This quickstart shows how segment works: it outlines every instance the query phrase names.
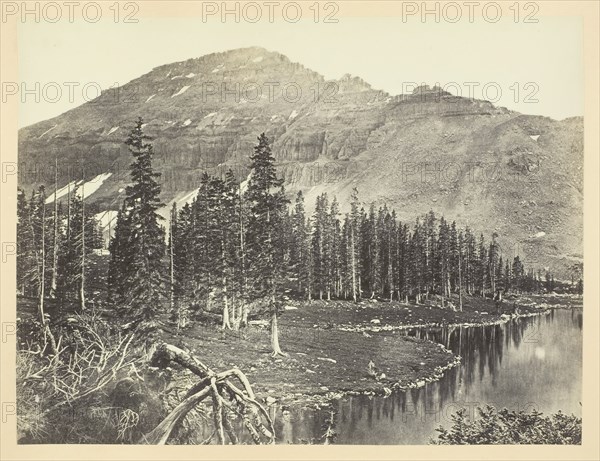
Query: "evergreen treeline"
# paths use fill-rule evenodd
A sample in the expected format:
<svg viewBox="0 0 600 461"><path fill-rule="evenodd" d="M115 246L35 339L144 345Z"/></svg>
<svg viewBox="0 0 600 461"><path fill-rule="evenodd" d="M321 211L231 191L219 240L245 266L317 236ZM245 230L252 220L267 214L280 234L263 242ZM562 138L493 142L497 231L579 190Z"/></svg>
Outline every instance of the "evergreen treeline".
<svg viewBox="0 0 600 461"><path fill-rule="evenodd" d="M204 174L198 196L179 211L174 207L171 216L173 232L169 241L173 249L173 282L176 305L180 302L205 305L213 301L217 291L221 293L223 306L245 301L250 285L268 284L273 275L264 275L275 260L279 287L291 289L306 299L353 299L377 297L418 303L428 296L436 294L447 298L460 293L476 296L494 296L500 291L533 291L542 287L541 276L525 269L519 257L505 262L494 235L487 243L483 235L476 236L470 228L462 229L431 212L410 224L400 222L393 211L384 206L377 209L372 204L367 212L358 202L358 192L354 191L350 212L341 217L338 201L323 194L317 198L313 215L306 218L303 194L299 192L290 213L283 209L277 215L280 222L272 235L252 223L257 213L246 203L250 193L239 194L240 187L230 171L224 180ZM267 242L276 237L280 247L266 252L267 257L261 258L263 251L253 252L258 242ZM244 311L235 309L224 315L224 325L229 326L229 317L238 318ZM257 227L264 232L260 239L253 239L249 232ZM255 269L248 273L248 264ZM273 253L277 259L268 259Z"/></svg>
<svg viewBox="0 0 600 461"><path fill-rule="evenodd" d="M198 194L193 201L179 209L174 204L171 212L168 245L171 305L180 326L184 326L191 311L217 306L222 309L223 328L236 328L247 321L248 304L259 299L276 314L284 291L309 299L353 299L377 297L419 303L432 295L442 295L442 302L453 294L458 295L459 309L463 294L488 297L497 296L500 291L532 291L541 288L541 275L526 271L519 257L504 261L495 233L489 241L468 228L462 229L431 212L409 224L398 221L394 211L384 206L377 209L372 204L366 212L359 200L358 191L354 190L349 212L342 216L338 202L323 194L316 199L313 216L306 217L303 194L299 192L292 207L287 206L281 179L277 178L268 140L263 133L252 157L251 173L244 192L230 170L224 178L212 177L205 173L202 177Z"/></svg>
<svg viewBox="0 0 600 461"><path fill-rule="evenodd" d="M310 299L378 297L417 303L434 294L447 298L454 294L465 294L481 296L497 296L499 291L531 291L540 287L541 276L525 269L519 257L504 261L495 233L488 243L482 233L477 237L469 227L462 229L431 212L410 223L399 222L394 211L384 206L377 209L372 203L367 211L361 206L356 188L352 196L350 212L340 217L339 206L335 197L330 202L326 192L317 198L313 215L309 218L305 218L303 194L298 193L294 209L290 217L292 233L289 244L294 278L297 291Z"/></svg>
<svg viewBox="0 0 600 461"><path fill-rule="evenodd" d="M302 193L298 193L293 204L286 199L283 180L277 176L269 139L262 133L252 156L250 177L241 185L230 170L223 178L202 175L198 194L192 202L179 208L173 204L168 224L162 225L159 175L152 167L153 149L140 117L126 142L134 160L131 166L131 177L110 244L110 260L108 278L108 298L124 322L152 322L169 309L179 327L184 327L194 312L218 309L222 312L222 328L236 328L247 323L249 309L267 311L271 317L273 352L279 355L277 317L288 292L307 299L339 299L382 298L419 303L433 295L439 295L444 304L453 294L460 310L464 294L487 297L498 296L501 291L533 291L554 285L553 277L547 274L545 285L541 273L526 271L519 257L509 260L503 256L495 234L488 240L467 227L463 229L430 212L410 223L400 221L388 206L363 208L356 189L352 193L349 211L342 215L338 201L325 193L317 197L313 214L307 217ZM28 201L21 191L18 202L18 235L17 280L20 293L39 297L42 317L44 297L75 300L85 310L87 256L92 249L101 247L97 224L88 212L76 186L68 195L66 208L55 199L52 210L47 206L45 189L41 186Z"/></svg>
<svg viewBox="0 0 600 461"><path fill-rule="evenodd" d="M20 295L31 297L39 297L41 302L46 298L77 302L84 309L87 290L85 279L90 265L86 259L94 250L102 248L102 238L98 223L92 214L85 209L80 186L76 184L68 193L65 203L55 200L49 204L45 203L48 198L44 185L33 191L29 200L23 190L19 189L17 197L17 290Z"/></svg>

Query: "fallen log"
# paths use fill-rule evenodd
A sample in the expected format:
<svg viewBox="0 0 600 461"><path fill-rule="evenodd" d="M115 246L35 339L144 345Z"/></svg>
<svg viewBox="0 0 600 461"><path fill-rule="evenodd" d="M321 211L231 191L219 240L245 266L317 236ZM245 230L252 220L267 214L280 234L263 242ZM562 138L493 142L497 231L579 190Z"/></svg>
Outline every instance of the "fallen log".
<svg viewBox="0 0 600 461"><path fill-rule="evenodd" d="M220 444L225 444L225 433L231 443L236 444L239 440L224 412L228 410L232 413L241 417L244 425L256 444L269 443L275 443L275 433L272 421L267 411L256 399L254 393L248 380L241 370L234 368L220 373L216 373L199 360L178 347L161 342L156 349L151 359L151 365L161 368L166 368L172 362L176 363L187 369L201 379L189 389L183 401L177 405L161 423L149 433L141 437L140 444L165 444L174 430L183 420L190 411L210 396L212 400L212 407L215 430L206 443L216 434ZM231 380L237 380L242 388L237 387Z"/></svg>
<svg viewBox="0 0 600 461"><path fill-rule="evenodd" d="M184 416L205 398L208 396L211 390L210 388L206 388L196 394L187 398L178 405L156 428L149 433L143 436L141 442L139 443L164 445L168 439L176 425L182 420Z"/></svg>

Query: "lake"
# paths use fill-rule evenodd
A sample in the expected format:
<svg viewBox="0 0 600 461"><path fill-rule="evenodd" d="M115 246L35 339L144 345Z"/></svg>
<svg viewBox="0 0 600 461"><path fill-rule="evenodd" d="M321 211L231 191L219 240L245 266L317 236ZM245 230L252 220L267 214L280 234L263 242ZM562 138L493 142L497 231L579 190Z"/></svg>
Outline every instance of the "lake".
<svg viewBox="0 0 600 461"><path fill-rule="evenodd" d="M336 444L427 444L432 437L436 437L436 427L451 425L450 415L462 406L475 416L475 407L488 404L513 410L537 410L546 414L560 411L581 417L582 367L582 309L561 310L557 308L539 316L511 320L506 324L482 327L464 327L408 330L403 333L441 343L463 358L460 366L446 372L441 380L410 391L393 393L388 397L354 396L334 401ZM303 409L285 412L274 405L271 410L279 443L299 443L317 439L323 435L329 412L325 410Z"/></svg>

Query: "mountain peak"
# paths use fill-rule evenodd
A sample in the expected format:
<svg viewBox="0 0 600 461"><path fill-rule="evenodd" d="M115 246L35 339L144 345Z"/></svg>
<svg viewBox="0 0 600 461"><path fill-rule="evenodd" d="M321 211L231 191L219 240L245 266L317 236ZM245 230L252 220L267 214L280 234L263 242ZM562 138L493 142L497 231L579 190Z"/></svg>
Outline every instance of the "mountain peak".
<svg viewBox="0 0 600 461"><path fill-rule="evenodd" d="M372 89L371 85L358 76L354 76L346 72L337 82L339 86L339 90L345 92L357 92L373 90Z"/></svg>
<svg viewBox="0 0 600 461"><path fill-rule="evenodd" d="M221 60L224 62L233 62L244 61L261 62L264 60L275 60L287 62L291 61L284 55L278 52L268 50L262 47L253 46L251 47L238 48L220 52L216 52L196 58L202 61L208 61Z"/></svg>
<svg viewBox="0 0 600 461"><path fill-rule="evenodd" d="M279 76L302 74L312 80L322 81L324 77L299 63L293 62L286 56L278 52L268 50L261 47L253 46L212 53L184 61L176 62L160 66L153 69L154 79L176 79L186 76L202 76L217 80L221 77L229 78L235 75L241 76L241 81L253 80L258 74L267 75L271 78Z"/></svg>
<svg viewBox="0 0 600 461"><path fill-rule="evenodd" d="M308 203L324 191L336 196L341 204L349 203L351 188L357 187L366 201L384 202L400 211L399 217L412 220L418 210L452 210L449 218L480 223L481 230L514 236L515 241L532 243L525 251L530 261L541 266L561 264L562 259L582 254L579 240L563 236L581 228L581 218L572 214L573 203L579 204L582 196L580 163L583 153L583 120L574 118L560 123L543 117L526 116L493 106L491 102L450 95L438 86L423 85L397 99L377 89L351 73L331 81L281 54L257 46L224 51L162 66L122 86L59 116L19 130L19 171L30 172L34 164L36 174L20 175L21 186L30 187L37 182L54 184L54 152L62 166L59 187L71 180L66 166L86 163L86 173L98 186L90 198L99 209L116 211L129 178L125 172L131 155L123 141L136 118L143 115L162 176L164 203L192 196L204 171L219 175L231 168L240 179L248 176L248 157L253 151L258 133L265 132L272 140L273 151L288 192L304 191ZM424 165L453 165L441 173L425 171ZM552 167L561 164L561 175L555 176ZM545 232L544 238L529 239L529 235ZM516 212L521 219L518 226L512 225Z"/></svg>

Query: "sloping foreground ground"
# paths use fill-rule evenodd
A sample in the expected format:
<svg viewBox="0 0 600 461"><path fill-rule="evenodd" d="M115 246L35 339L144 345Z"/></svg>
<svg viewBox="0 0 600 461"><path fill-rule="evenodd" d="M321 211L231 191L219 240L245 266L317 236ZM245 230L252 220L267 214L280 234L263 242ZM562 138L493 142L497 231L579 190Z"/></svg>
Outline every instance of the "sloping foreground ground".
<svg viewBox="0 0 600 461"><path fill-rule="evenodd" d="M463 313L431 306L362 300L358 303L339 301L317 301L292 305L280 318L280 346L289 356L274 358L270 356L270 330L267 323L252 326L240 332L220 330L214 326L195 325L178 335L175 331L166 332L166 340L188 349L217 372L237 365L248 376L259 397L270 402L276 400L287 403L332 398L344 393L365 392L383 393L389 390L416 387L440 378L444 370L458 363L458 358L437 343L405 336L399 330L416 325L475 325L499 323L508 320L512 314L514 301L504 302L498 312L493 301L476 298L466 298ZM549 307L578 307L582 301L571 298L559 299L523 297L519 300L518 315L537 315ZM368 371L371 360L376 368L376 377Z"/></svg>

